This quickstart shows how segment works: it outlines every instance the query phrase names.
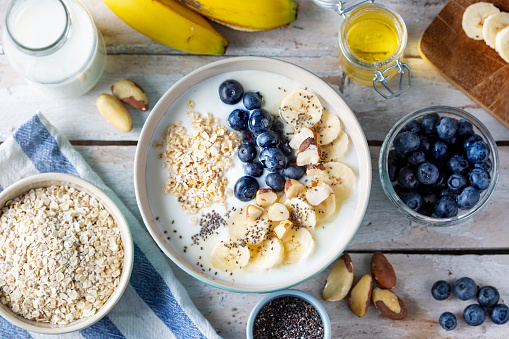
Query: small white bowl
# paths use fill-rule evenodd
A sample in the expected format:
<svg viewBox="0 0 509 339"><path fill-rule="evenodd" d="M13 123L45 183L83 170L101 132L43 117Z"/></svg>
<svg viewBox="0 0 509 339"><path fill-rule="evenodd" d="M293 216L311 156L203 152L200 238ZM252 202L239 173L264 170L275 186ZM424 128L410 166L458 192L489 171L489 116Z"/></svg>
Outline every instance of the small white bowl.
<svg viewBox="0 0 509 339"><path fill-rule="evenodd" d="M113 307L124 293L130 278L133 266L134 252L132 237L126 220L121 212L112 200L100 189L91 183L83 179L70 174L56 173L45 173L31 176L21 180L13 184L0 193L0 210L3 208L6 202L35 188L48 187L52 185L57 185L73 187L94 197L100 202L111 215L117 224L119 228L124 250L124 262L119 284L102 307L93 316L77 320L65 325L60 325L30 320L14 313L5 305L0 302L0 315L14 325L29 331L47 334L60 334L78 331L94 324L106 315Z"/></svg>

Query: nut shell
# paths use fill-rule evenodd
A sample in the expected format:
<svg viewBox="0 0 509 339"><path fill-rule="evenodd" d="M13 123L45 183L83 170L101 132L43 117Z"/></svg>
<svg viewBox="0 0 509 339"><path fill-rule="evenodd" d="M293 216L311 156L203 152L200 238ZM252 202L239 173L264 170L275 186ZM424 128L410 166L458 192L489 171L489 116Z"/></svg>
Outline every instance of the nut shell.
<svg viewBox="0 0 509 339"><path fill-rule="evenodd" d="M393 267L385 256L380 252L374 252L371 262L371 272L375 281L381 286L387 289L392 289L396 284L397 279Z"/></svg>
<svg viewBox="0 0 509 339"><path fill-rule="evenodd" d="M373 290L372 297L373 303L382 316L386 317L393 320L400 320L404 319L407 315L407 310L403 302L396 294L389 290L379 289L381 288L376 288Z"/></svg>
<svg viewBox="0 0 509 339"><path fill-rule="evenodd" d="M324 300L329 301L336 301L341 300L347 295L351 288L353 281L353 265L350 257L348 253L344 253L338 260L330 272L327 278L323 292L323 296Z"/></svg>
<svg viewBox="0 0 509 339"><path fill-rule="evenodd" d="M367 274L362 277L352 289L350 293L349 301L349 305L355 315L359 317L363 317L366 313L368 308L371 301L372 287L372 279L371 275Z"/></svg>

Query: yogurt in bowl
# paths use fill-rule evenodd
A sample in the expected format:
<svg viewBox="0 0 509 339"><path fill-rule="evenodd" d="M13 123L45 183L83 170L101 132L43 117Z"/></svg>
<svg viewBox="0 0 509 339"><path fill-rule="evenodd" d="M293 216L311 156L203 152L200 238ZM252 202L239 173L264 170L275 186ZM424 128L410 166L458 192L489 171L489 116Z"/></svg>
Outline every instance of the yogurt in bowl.
<svg viewBox="0 0 509 339"><path fill-rule="evenodd" d="M265 292L282 289L297 284L318 273L339 256L355 233L363 217L368 201L371 179L371 166L369 152L363 132L353 113L333 89L317 77L305 70L289 63L266 58L244 57L224 60L207 65L193 72L174 85L162 98L154 108L143 129L135 159L135 185L138 204L148 230L160 247L174 262L191 275L214 286L240 292ZM164 193L163 189L168 180L168 169L163 166L161 142L169 126L181 121L187 133L191 133L191 118L186 115L189 110L200 113L203 118L209 112L221 126L228 126L226 119L231 111L243 105L225 105L218 97L218 87L226 79L234 79L240 82L246 91L260 91L264 99L264 108L273 115L277 113L283 99L293 90L306 88L317 96L328 111L339 116L344 129L351 138L351 146L347 154L340 160L351 168L357 177L353 192L330 217L313 229L312 234L314 245L309 254L294 264L282 265L266 270L241 269L234 272L218 270L211 261L211 253L217 242L229 234L229 219L248 205L227 192L233 192L235 182L243 175L242 164L235 153L232 158L232 166L223 176L228 180L224 202L199 209L201 214L191 215L184 212L181 207L182 203L176 196ZM262 176L259 187L266 187Z"/></svg>

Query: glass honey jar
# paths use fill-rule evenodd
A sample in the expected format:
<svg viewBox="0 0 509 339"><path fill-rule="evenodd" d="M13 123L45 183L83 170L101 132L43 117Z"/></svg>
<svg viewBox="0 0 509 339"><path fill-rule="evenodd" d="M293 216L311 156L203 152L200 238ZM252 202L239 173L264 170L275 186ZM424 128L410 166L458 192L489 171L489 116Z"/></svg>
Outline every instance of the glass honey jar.
<svg viewBox="0 0 509 339"><path fill-rule="evenodd" d="M411 84L411 69L400 60L406 48L408 37L406 26L400 15L390 8L381 4L375 4L374 0L354 1L314 0L320 7L336 10L343 18L339 31L339 63L345 74L358 83L365 85L372 85L376 91L386 99L396 97L410 88Z"/></svg>

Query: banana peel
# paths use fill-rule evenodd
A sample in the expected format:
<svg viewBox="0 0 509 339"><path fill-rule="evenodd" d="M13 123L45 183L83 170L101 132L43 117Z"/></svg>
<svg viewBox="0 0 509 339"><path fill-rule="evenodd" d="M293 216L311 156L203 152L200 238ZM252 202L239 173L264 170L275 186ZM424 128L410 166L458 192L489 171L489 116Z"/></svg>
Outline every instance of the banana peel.
<svg viewBox="0 0 509 339"><path fill-rule="evenodd" d="M198 54L223 55L228 45L228 41L212 27L208 21L197 13L191 10L176 0L103 0L106 5L122 20L134 29L154 40L173 48L186 52Z"/></svg>
<svg viewBox="0 0 509 339"><path fill-rule="evenodd" d="M179 0L190 8L205 16L211 20L237 30L246 31L261 31L270 30L288 24L296 19L298 6L294 1L290 0Z"/></svg>

